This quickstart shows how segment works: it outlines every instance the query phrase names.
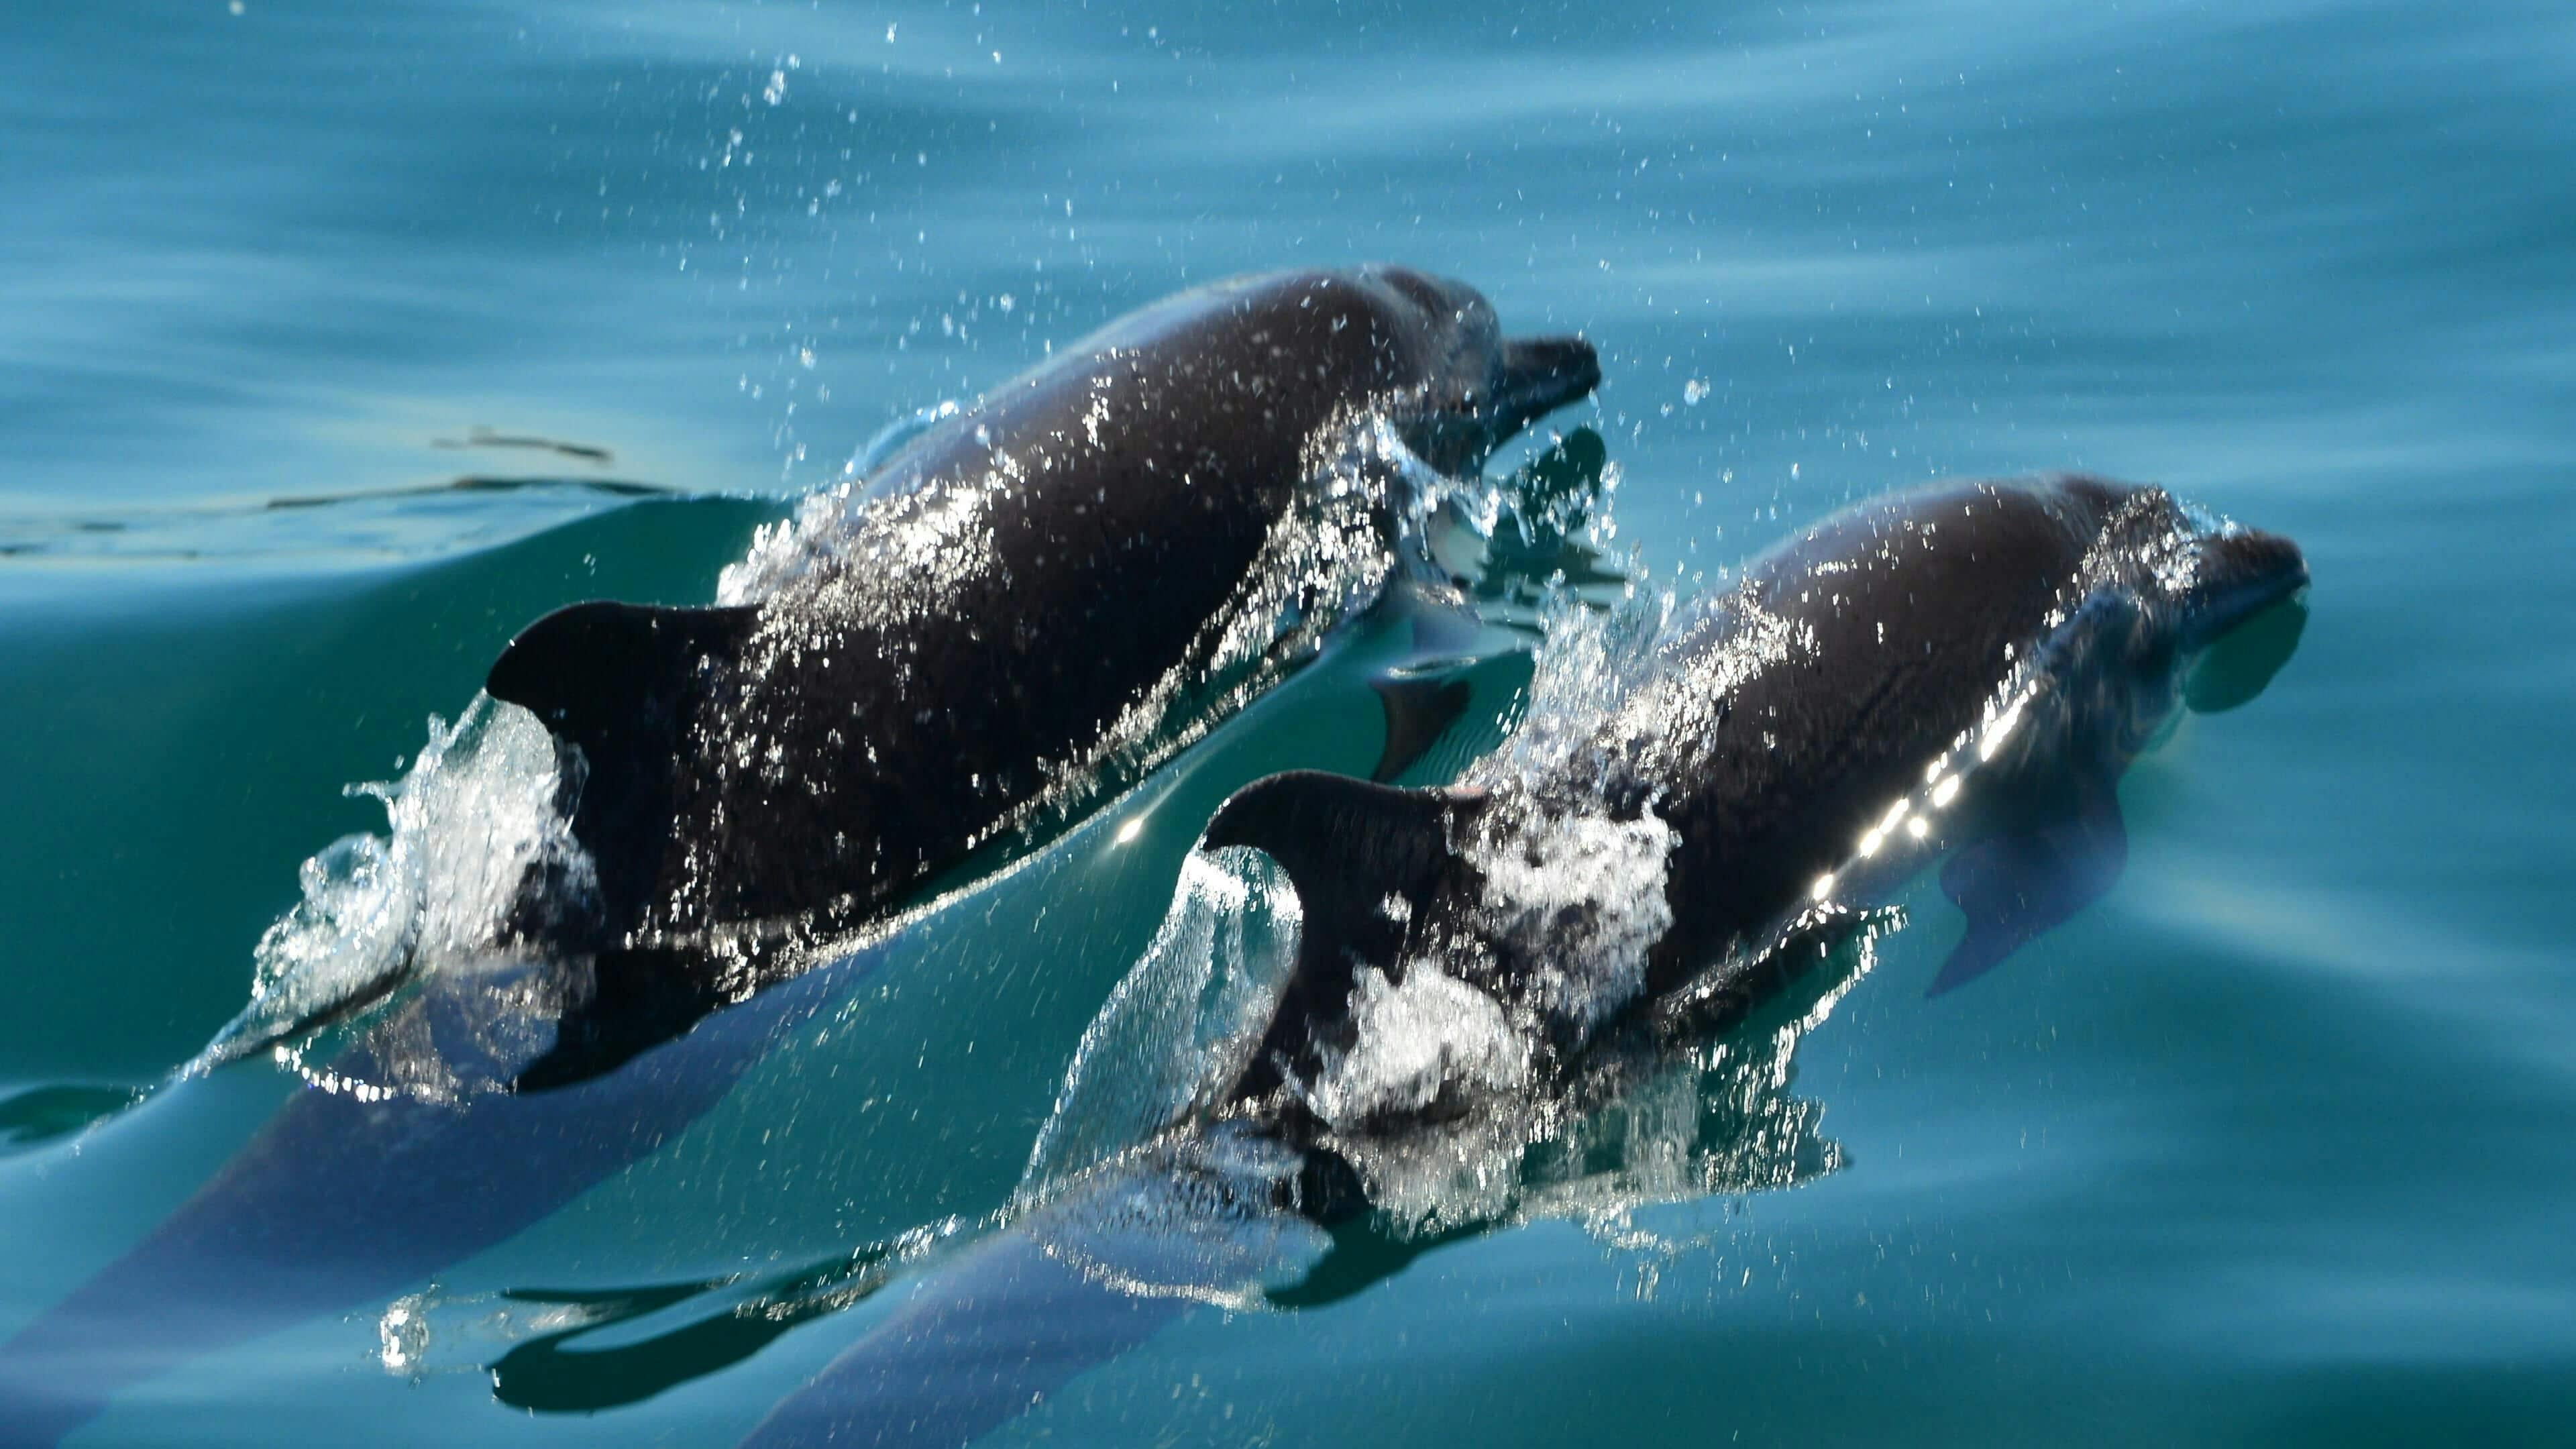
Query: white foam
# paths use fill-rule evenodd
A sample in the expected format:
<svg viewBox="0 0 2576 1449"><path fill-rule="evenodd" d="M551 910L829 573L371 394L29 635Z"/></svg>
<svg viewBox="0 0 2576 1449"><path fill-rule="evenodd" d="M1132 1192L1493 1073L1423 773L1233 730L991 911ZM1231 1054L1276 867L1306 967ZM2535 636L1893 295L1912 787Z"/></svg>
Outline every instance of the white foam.
<svg viewBox="0 0 2576 1449"><path fill-rule="evenodd" d="M265 932L255 948L250 1003L183 1072L200 1073L361 1007L419 974L475 968L493 960L506 924L532 871L547 872L559 906L574 905L592 883L591 866L556 806L558 779L554 742L531 714L480 696L452 728L433 716L421 755L399 781L352 787L384 803L388 832L344 837L304 863L301 900Z"/></svg>
<svg viewBox="0 0 2576 1449"><path fill-rule="evenodd" d="M1399 983L1372 966L1359 970L1350 1005L1356 1040L1350 1050L1329 1061L1304 1094L1309 1106L1328 1124L1354 1127L1373 1119L1421 1112L1444 1097L1467 1093L1486 1098L1516 1091L1529 1084L1533 1051L1529 1037L1494 997L1449 975L1428 959L1408 962Z"/></svg>
<svg viewBox="0 0 2576 1449"><path fill-rule="evenodd" d="M1898 923L1893 915L1870 921L1820 963L1824 969L1789 988L1786 1010L1768 1030L1745 1030L1687 1052L1620 1049L1532 1090L1495 1100L1457 1119L1415 1124L1402 1131L1336 1134L1333 1146L1362 1177L1372 1204L1399 1235L1437 1233L1472 1226L1547 1219L1573 1220L1620 1247L1665 1255L1692 1245L1638 1226L1634 1214L1650 1205L1782 1188L1840 1168L1844 1153L1822 1133L1823 1107L1791 1092L1797 1046L1875 965L1875 940Z"/></svg>
<svg viewBox="0 0 2576 1449"><path fill-rule="evenodd" d="M1471 933L1451 939L1443 958L1415 957L1396 974L1365 966L1357 973L1349 1006L1354 1042L1304 1088L1308 1105L1325 1123L1344 1126L1421 1114L1438 1102L1485 1101L1526 1091L1545 1041L1578 1041L1637 997L1644 979L1647 955L1672 924L1664 889L1673 831L1651 813L1631 822L1584 814L1557 816L1514 811L1490 815L1460 847L1483 877L1483 893L1469 909Z"/></svg>
<svg viewBox="0 0 2576 1449"><path fill-rule="evenodd" d="M1633 594L1609 609L1592 608L1575 594L1561 592L1551 600L1543 621L1545 632L1518 725L1498 749L1467 772L1467 783L1486 784L1539 778L1560 773L1636 688L1655 673L1655 657L1678 607L1671 592Z"/></svg>
<svg viewBox="0 0 2576 1449"><path fill-rule="evenodd" d="M1475 909L1484 929L1524 967L1523 998L1535 1009L1583 1034L1634 999L1643 982L1648 954L1673 924L1665 889L1675 832L1650 812L1628 822L1586 813L1526 816L1498 811L1483 820L1462 853L1484 876L1487 890Z"/></svg>

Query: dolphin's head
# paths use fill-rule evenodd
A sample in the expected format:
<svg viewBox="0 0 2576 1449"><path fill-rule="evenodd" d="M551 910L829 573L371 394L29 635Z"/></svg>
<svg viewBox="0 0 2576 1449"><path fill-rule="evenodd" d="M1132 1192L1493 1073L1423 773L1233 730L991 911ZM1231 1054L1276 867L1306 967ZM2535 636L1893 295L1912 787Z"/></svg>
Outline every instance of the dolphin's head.
<svg viewBox="0 0 2576 1449"><path fill-rule="evenodd" d="M2114 483L2088 476L2055 480L2068 511L2093 528L2097 541L2086 569L2095 582L2124 582L2165 627L2140 638L2182 669L2184 701L2204 713L2233 708L2255 698L2290 657L2305 626L2309 572L2302 550L2286 537L2229 523L2210 525L2181 506L2163 488Z"/></svg>
<svg viewBox="0 0 2576 1449"><path fill-rule="evenodd" d="M1588 395L1602 379L1595 348L1579 336L1504 339L1490 303L1475 289L1459 282L1394 265L1365 268L1362 279L1405 319L1417 344L1422 383L1395 421L1408 446L1425 461L1446 474L1468 474L1477 470L1492 451L1540 416Z"/></svg>

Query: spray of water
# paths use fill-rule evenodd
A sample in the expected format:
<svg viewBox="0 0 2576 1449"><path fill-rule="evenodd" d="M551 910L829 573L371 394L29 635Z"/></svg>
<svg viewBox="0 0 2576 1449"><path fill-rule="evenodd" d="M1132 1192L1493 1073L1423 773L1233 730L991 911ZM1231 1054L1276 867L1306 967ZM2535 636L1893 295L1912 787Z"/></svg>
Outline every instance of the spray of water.
<svg viewBox="0 0 2576 1449"><path fill-rule="evenodd" d="M1085 1031L1051 1115L1039 1134L1021 1184L1021 1200L1037 1200L1082 1173L1153 1138L1229 1078L1265 1006L1293 964L1302 915L1283 871L1258 851L1234 848L1188 856L1173 904L1150 946Z"/></svg>
<svg viewBox="0 0 2576 1449"><path fill-rule="evenodd" d="M591 886L590 866L556 804L560 785L554 743L532 715L479 696L452 727L433 717L422 752L399 781L351 787L384 804L386 833L345 836L306 862L301 871L302 899L258 941L249 1003L183 1071L194 1075L263 1050L389 997L427 973L478 971L516 961L502 938L529 879L544 878L561 903L572 904Z"/></svg>

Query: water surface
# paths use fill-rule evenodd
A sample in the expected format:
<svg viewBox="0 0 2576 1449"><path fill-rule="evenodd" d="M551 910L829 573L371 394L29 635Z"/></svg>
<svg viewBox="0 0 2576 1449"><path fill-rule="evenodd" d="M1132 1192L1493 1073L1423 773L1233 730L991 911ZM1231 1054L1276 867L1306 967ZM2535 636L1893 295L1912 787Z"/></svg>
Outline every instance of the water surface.
<svg viewBox="0 0 2576 1449"><path fill-rule="evenodd" d="M0 132L20 207L0 243L0 699L0 902L17 944L0 984L0 1334L15 1332L143 1237L301 1087L267 1062L155 1091L242 1003L259 934L297 899L299 864L383 811L342 786L396 776L523 622L587 595L701 603L750 537L891 420L996 383L1105 319L1184 285L1248 269L1392 258L1475 282L1515 330L1580 329L1603 349L1597 427L1621 473L1608 538L1647 590L1693 586L1844 501L1936 477L2079 467L2150 480L2304 544L2316 579L2306 642L2262 700L2186 727L2123 783L2132 861L2115 894L1968 991L1922 999L1957 924L1930 889L1794 1060L1839 1165L1770 1192L1722 1192L1471 1236L1328 1305L1182 1316L994 1441L2241 1442L2554 1441L2576 1405L2576 994L2559 891L2576 863L2562 725L2576 705L2574 189L2576 23L2561 6L2326 3L1478 7L381 3L192 0L33 12L0 45ZM1281 765L1366 766L1346 678L1315 677L1235 723L1117 816L903 938L660 1149L466 1263L137 1385L72 1443L339 1443L730 1443L886 1311L887 1296L806 1317L735 1361L702 1346L604 1379L664 1391L587 1414L499 1401L489 1366L542 1335L523 1298L790 1276L1007 1201L1092 1015L1153 938L1198 825L1230 786ZM639 1343L730 1302L711 1291L627 1331Z"/></svg>

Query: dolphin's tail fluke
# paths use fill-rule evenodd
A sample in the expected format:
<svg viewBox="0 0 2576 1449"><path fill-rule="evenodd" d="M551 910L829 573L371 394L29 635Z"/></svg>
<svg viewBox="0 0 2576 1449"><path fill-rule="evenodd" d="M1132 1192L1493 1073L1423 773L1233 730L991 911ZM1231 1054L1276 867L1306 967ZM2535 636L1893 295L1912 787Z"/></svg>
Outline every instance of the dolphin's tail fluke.
<svg viewBox="0 0 2576 1449"><path fill-rule="evenodd" d="M684 738L715 675L739 656L758 618L757 607L681 609L592 601L560 609L529 626L501 653L484 686L494 698L530 709L561 744L577 748L582 767L566 771L574 835L594 858L604 928L612 934L631 928L667 852L682 781L675 763L690 756Z"/></svg>

